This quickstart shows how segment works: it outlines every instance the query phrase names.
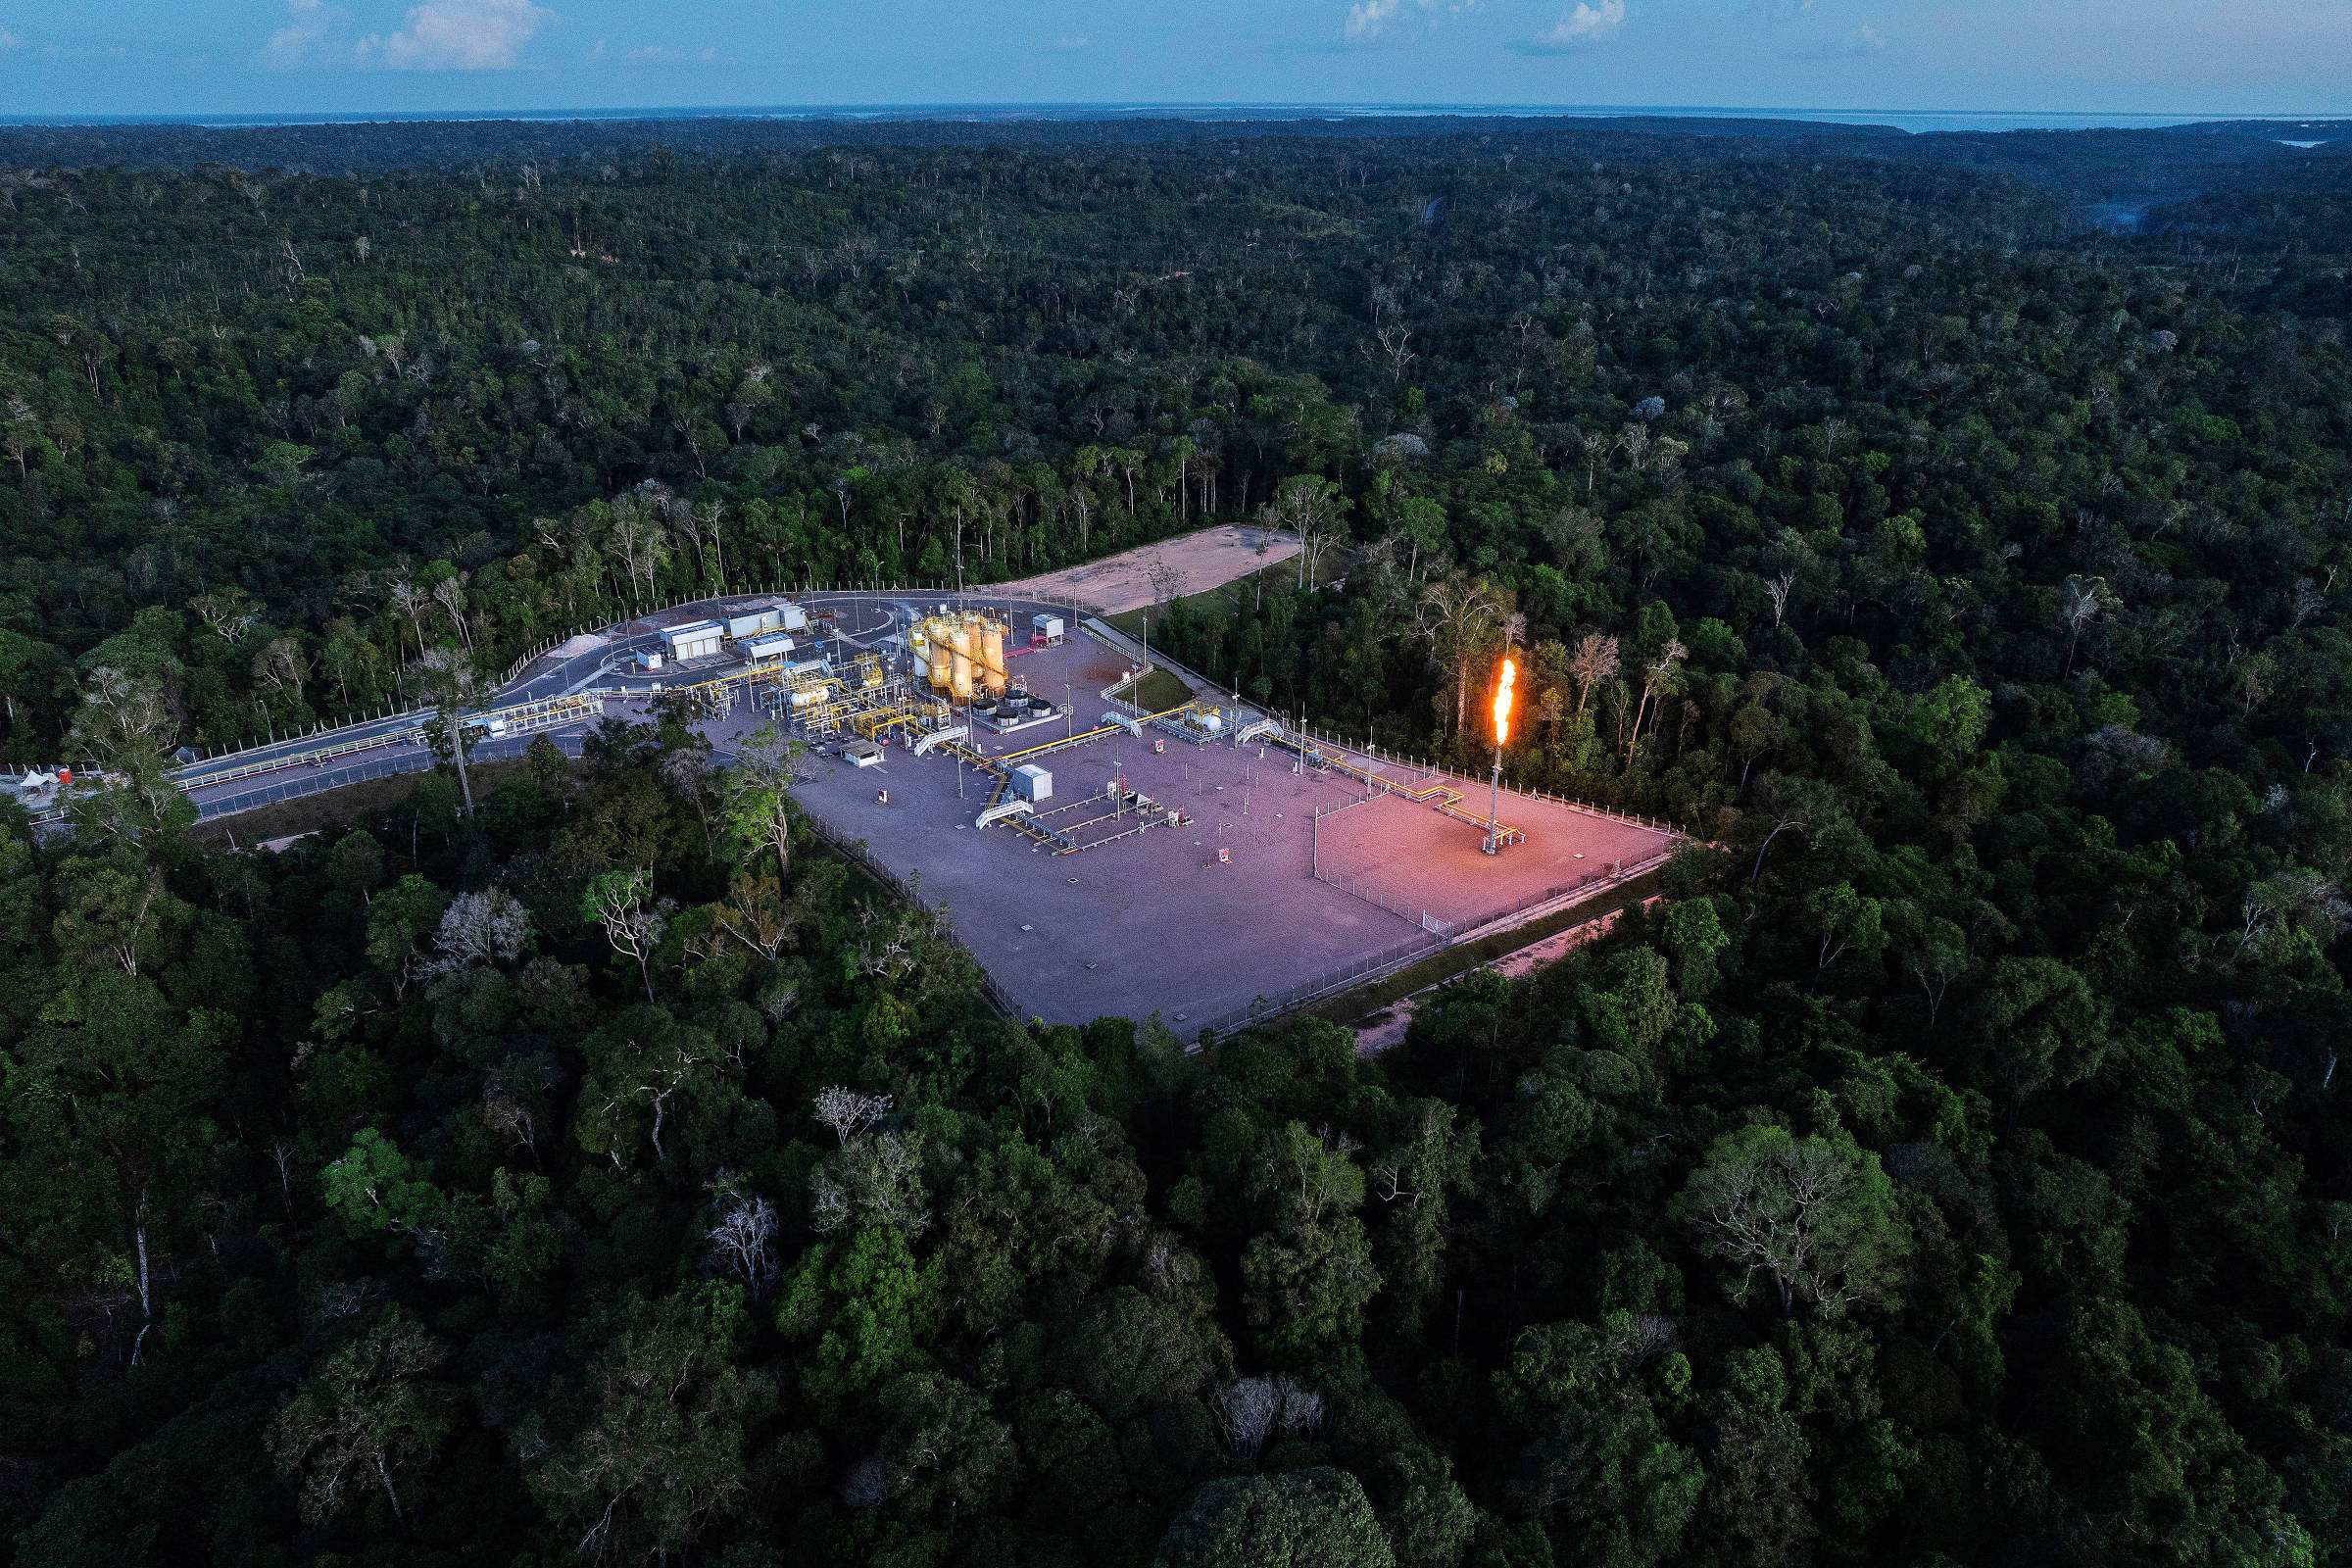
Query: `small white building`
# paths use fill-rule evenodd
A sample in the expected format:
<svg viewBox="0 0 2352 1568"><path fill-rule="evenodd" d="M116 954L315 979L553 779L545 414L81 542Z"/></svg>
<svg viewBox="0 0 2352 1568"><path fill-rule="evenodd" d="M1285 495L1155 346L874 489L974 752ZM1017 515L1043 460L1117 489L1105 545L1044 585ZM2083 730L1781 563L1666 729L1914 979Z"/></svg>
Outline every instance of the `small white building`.
<svg viewBox="0 0 2352 1568"><path fill-rule="evenodd" d="M1039 613L1032 616L1033 633L1054 643L1065 636L1065 624L1062 616L1047 613Z"/></svg>
<svg viewBox="0 0 2352 1568"><path fill-rule="evenodd" d="M796 646L793 638L781 632L769 631L750 638L739 645L746 657L754 661L764 661L783 658L791 654Z"/></svg>
<svg viewBox="0 0 2352 1568"><path fill-rule="evenodd" d="M1018 798L1037 804L1053 797L1053 776L1050 770L1038 764L1022 764L1013 770L1010 781L1011 791Z"/></svg>
<svg viewBox="0 0 2352 1568"><path fill-rule="evenodd" d="M714 656L720 652L724 629L719 621L713 619L693 622L662 630L661 635L671 658L679 662Z"/></svg>
<svg viewBox="0 0 2352 1568"><path fill-rule="evenodd" d="M853 739L843 744L840 749L840 757L854 766L861 768L878 765L883 760L883 750L874 742L861 739Z"/></svg>

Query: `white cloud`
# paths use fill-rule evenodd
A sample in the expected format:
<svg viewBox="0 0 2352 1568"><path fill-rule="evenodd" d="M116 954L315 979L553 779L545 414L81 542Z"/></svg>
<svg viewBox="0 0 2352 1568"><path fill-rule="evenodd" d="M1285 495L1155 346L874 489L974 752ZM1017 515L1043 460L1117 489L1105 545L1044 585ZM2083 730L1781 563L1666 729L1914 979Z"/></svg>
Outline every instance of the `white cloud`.
<svg viewBox="0 0 2352 1568"><path fill-rule="evenodd" d="M1086 36L1061 36L1054 41L1054 48L1059 51L1074 51L1086 49L1092 41Z"/></svg>
<svg viewBox="0 0 2352 1568"><path fill-rule="evenodd" d="M0 27L0 52L6 52L23 47L24 41L22 37L4 27Z"/></svg>
<svg viewBox="0 0 2352 1568"><path fill-rule="evenodd" d="M1378 36L1402 9L1405 0L1360 0L1350 6L1345 28L1345 36L1350 42L1367 40Z"/></svg>
<svg viewBox="0 0 2352 1568"><path fill-rule="evenodd" d="M265 61L270 68L282 70L297 67L315 50L324 43L331 25L343 15L320 0L287 0L288 24L272 31L265 47Z"/></svg>
<svg viewBox="0 0 2352 1568"><path fill-rule="evenodd" d="M1561 53L1590 48L1604 40L1622 25L1627 16L1626 0L1603 0L1595 7L1579 0L1572 12L1565 13L1559 22L1533 40L1532 48L1539 53Z"/></svg>
<svg viewBox="0 0 2352 1568"><path fill-rule="evenodd" d="M485 70L515 66L520 52L552 14L526 0L428 0L407 12L405 27L387 36L371 36L361 43L358 50L363 59L378 59L386 67L399 70Z"/></svg>
<svg viewBox="0 0 2352 1568"><path fill-rule="evenodd" d="M1481 0L1357 0L1350 6L1344 31L1346 40L1351 43L1371 41L1384 35L1398 19L1410 15L1408 3L1420 13L1433 13L1444 4L1445 16L1430 16L1427 25L1432 28L1442 25L1446 18L1459 17L1480 8Z"/></svg>

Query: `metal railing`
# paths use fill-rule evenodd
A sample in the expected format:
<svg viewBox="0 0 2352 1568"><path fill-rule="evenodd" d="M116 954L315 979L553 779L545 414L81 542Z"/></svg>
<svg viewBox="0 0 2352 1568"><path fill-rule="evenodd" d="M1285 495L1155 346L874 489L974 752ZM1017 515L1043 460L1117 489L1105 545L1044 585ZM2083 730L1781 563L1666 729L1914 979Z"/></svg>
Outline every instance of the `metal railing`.
<svg viewBox="0 0 2352 1568"><path fill-rule="evenodd" d="M1258 997L1247 1007L1224 1015L1204 1028L1215 1039L1264 1024L1299 1007L1382 978L1439 951L1482 940L1517 917L1532 918L1553 904L1572 904L1632 881L1667 860L1673 852L1663 851L1610 872L1583 875L1569 883L1538 892L1476 916L1441 921L1421 910L1424 935L1348 967L1328 972L1272 997ZM1411 920L1414 914L1325 875L1316 878Z"/></svg>
<svg viewBox="0 0 2352 1568"><path fill-rule="evenodd" d="M1400 904L1376 891L1365 887L1360 876L1323 872L1318 866L1312 869L1313 878L1340 891L1419 926L1426 932L1442 939L1450 938L1455 923L1433 915L1426 907L1416 909Z"/></svg>
<svg viewBox="0 0 2352 1568"><path fill-rule="evenodd" d="M1385 976L1447 947L1446 940L1426 935L1392 946L1353 963L1334 968L1271 996L1254 997L1247 1006L1227 1013L1203 1026L1200 1032L1216 1039L1264 1023L1311 1002Z"/></svg>

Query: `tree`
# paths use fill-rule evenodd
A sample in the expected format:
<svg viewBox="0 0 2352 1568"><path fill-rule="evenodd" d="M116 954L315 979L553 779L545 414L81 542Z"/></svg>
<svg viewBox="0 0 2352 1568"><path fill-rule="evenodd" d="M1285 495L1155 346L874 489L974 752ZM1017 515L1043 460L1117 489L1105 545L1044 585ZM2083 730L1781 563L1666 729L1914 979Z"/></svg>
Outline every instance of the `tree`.
<svg viewBox="0 0 2352 1568"><path fill-rule="evenodd" d="M343 1511L369 1486L380 1486L402 1532L410 1523L394 1477L411 1463L426 1463L453 1429L449 1391L430 1382L427 1375L448 1360L450 1351L401 1306L385 1306L358 1337L335 1349L305 1380L271 1426L270 1445L283 1475L301 1479L303 1516L316 1523Z"/></svg>
<svg viewBox="0 0 2352 1568"><path fill-rule="evenodd" d="M1876 1299L1890 1282L1894 1262L1909 1249L1907 1236L1894 1214L1893 1192L1875 1155L1843 1141L1792 1137L1786 1128L1759 1124L1723 1137L1710 1148L1706 1163L1692 1173L1674 1205L1701 1252L1735 1264L1741 1273L1726 1287L1735 1301L1744 1304L1759 1272L1771 1277L1785 1314L1800 1299L1813 1303L1824 1317L1838 1317L1851 1305Z"/></svg>
<svg viewBox="0 0 2352 1568"><path fill-rule="evenodd" d="M1297 474L1283 480L1274 500L1261 509L1260 523L1267 531L1290 531L1299 544L1298 587L1302 591L1315 579L1315 562L1333 544L1348 503L1335 483L1314 474Z"/></svg>
<svg viewBox="0 0 2352 1568"><path fill-rule="evenodd" d="M475 681L469 654L445 644L427 649L412 668L419 689L435 711L439 732L431 736L436 752L454 761L466 813L470 815L474 808L466 762L474 739L465 719L474 705Z"/></svg>
<svg viewBox="0 0 2352 1568"><path fill-rule="evenodd" d="M818 1123L835 1132L838 1146L846 1147L850 1140L886 1115L892 1109L892 1097L871 1095L842 1086L830 1086L818 1092L812 1105L812 1115Z"/></svg>
<svg viewBox="0 0 2352 1568"><path fill-rule="evenodd" d="M773 1204L763 1197L729 1191L722 1192L712 1226L705 1232L713 1265L740 1277L756 1301L774 1281L780 1265L776 1252L778 1222Z"/></svg>
<svg viewBox="0 0 2352 1568"><path fill-rule="evenodd" d="M587 1068L578 1095L575 1137L584 1152L607 1156L616 1168L624 1165L623 1155L634 1152L640 1133L650 1141L658 1167L669 1157L662 1136L668 1117L683 1104L715 1097L723 1080L714 1042L707 1031L684 1023L650 1003L623 1012L585 1042ZM650 1121L640 1121L640 1111L650 1111Z"/></svg>
<svg viewBox="0 0 2352 1568"><path fill-rule="evenodd" d="M1147 573L1154 607L1164 606L1182 596L1188 583L1188 576L1183 570L1164 559L1153 559L1148 567ZM1148 641L1151 618L1147 617L1146 628Z"/></svg>
<svg viewBox="0 0 2352 1568"><path fill-rule="evenodd" d="M1675 903L1666 909L1662 922L1664 940L1674 958L1678 987L1686 999L1702 1001L1716 985L1716 954L1732 941L1724 929L1714 900L1699 897Z"/></svg>
<svg viewBox="0 0 2352 1568"><path fill-rule="evenodd" d="M213 634L230 645L236 644L259 618L263 607L242 589L233 586L193 596L186 602Z"/></svg>
<svg viewBox="0 0 2352 1568"><path fill-rule="evenodd" d="M1402 499L1397 505L1397 530L1405 536L1409 546L1407 580L1409 586L1419 581L1418 562L1421 554L1428 553L1435 559L1446 541L1447 518L1444 507L1431 498L1414 496Z"/></svg>
<svg viewBox="0 0 2352 1568"><path fill-rule="evenodd" d="M598 874L586 884L579 906L582 919L602 927L614 951L638 962L648 1003L655 999L649 970L652 955L660 945L668 922L668 904L653 899L650 870L638 868L615 868Z"/></svg>
<svg viewBox="0 0 2352 1568"><path fill-rule="evenodd" d="M436 938L437 956L427 966L428 972L447 973L472 965L512 961L519 956L530 939L531 925L527 908L512 895L497 887L458 895L441 914Z"/></svg>
<svg viewBox="0 0 2352 1568"><path fill-rule="evenodd" d="M1678 670L1682 662L1688 656L1688 650L1679 638L1669 637L1645 669L1641 704L1638 708L1628 747L1629 763L1640 739L1644 710L1654 704L1662 710L1664 697L1679 688Z"/></svg>
<svg viewBox="0 0 2352 1568"><path fill-rule="evenodd" d="M402 996L423 958L423 944L437 931L450 903L448 896L426 878L411 873L373 899L368 906L367 954L371 963L391 980L396 1000Z"/></svg>
<svg viewBox="0 0 2352 1568"><path fill-rule="evenodd" d="M2105 1052L2111 1011L2107 1001L2094 993L2080 971L2058 959L2041 956L2003 956L1993 962L1982 995L1982 1036L1992 1072L2011 1097L2012 1120L2028 1099L2053 1083L2072 1084L2096 1071Z"/></svg>
<svg viewBox="0 0 2352 1568"><path fill-rule="evenodd" d="M1608 1568L1639 1568L1673 1559L1702 1493L1703 1472L1695 1456L1664 1433L1651 1410L1638 1397L1606 1404L1579 1398L1558 1409L1525 1453L1522 1479L1512 1488L1519 1503L1540 1520L1561 1515L1580 1545L1579 1559Z"/></svg>
<svg viewBox="0 0 2352 1568"><path fill-rule="evenodd" d="M74 858L61 864L56 882L60 909L51 930L61 954L77 962L114 962L133 976L152 954L166 918L185 911L185 906L170 895L162 869L145 863L136 851L124 844L104 859Z"/></svg>
<svg viewBox="0 0 2352 1568"><path fill-rule="evenodd" d="M2061 585L2058 606L2059 618L2069 631L2069 647L2063 674L2070 673L2080 637L2085 627L2121 604L2103 577L2070 574Z"/></svg>
<svg viewBox="0 0 2352 1568"><path fill-rule="evenodd" d="M1577 715L1583 714L1593 692L1600 684L1613 678L1619 669L1620 655L1618 638L1589 632L1584 636L1570 662L1570 668L1578 687Z"/></svg>
<svg viewBox="0 0 2352 1568"><path fill-rule="evenodd" d="M779 891L790 885L792 808L789 791L799 780L807 749L801 741L781 735L773 725L764 725L737 745L735 760L725 774L722 844L742 865L756 853L772 854L776 859L776 885Z"/></svg>
<svg viewBox="0 0 2352 1568"><path fill-rule="evenodd" d="M275 689L290 689L294 705L301 706L305 685L311 673L309 662L299 642L289 636L281 636L270 641L252 661L251 671L256 683Z"/></svg>
<svg viewBox="0 0 2352 1568"><path fill-rule="evenodd" d="M1753 815L1765 829L1751 872L1751 884L1758 880L1766 852L1781 833L1793 831L1808 836L1836 818L1835 799L1829 786L1819 780L1769 773L1758 784Z"/></svg>
<svg viewBox="0 0 2352 1568"><path fill-rule="evenodd" d="M213 1117L239 1031L235 1017L211 1008L181 1009L150 978L109 964L73 971L15 1046L8 1112L13 1144L1 1170L21 1250L40 1259L57 1280L103 1278L129 1294L140 1325L127 1358L138 1365L155 1316L158 1266L168 1266L167 1245L186 1220L214 1167L221 1139Z"/></svg>
<svg viewBox="0 0 2352 1568"><path fill-rule="evenodd" d="M76 829L90 839L113 836L135 841L174 835L196 819L196 808L169 778L162 748L175 725L160 675L135 675L106 664L92 668L68 742L98 762L102 772L96 788L80 790L68 801Z"/></svg>
<svg viewBox="0 0 2352 1568"><path fill-rule="evenodd" d="M650 1301L632 1296L574 1336L586 1366L575 1390L547 1415L532 1413L516 1435L526 1488L548 1516L571 1531L573 1550L591 1562L640 1562L686 1552L709 1526L739 1508L750 1491L745 1459L746 1422L773 1397L763 1377L742 1373L729 1364L710 1299L681 1292Z"/></svg>
<svg viewBox="0 0 2352 1568"><path fill-rule="evenodd" d="M1421 632L1430 639L1433 658L1451 670L1456 690L1454 727L1458 733L1465 722L1473 669L1494 650L1494 644L1511 612L1508 594L1484 577L1473 579L1458 571L1446 578L1427 585L1420 596Z"/></svg>
<svg viewBox="0 0 2352 1568"><path fill-rule="evenodd" d="M1810 893L1805 904L1806 914L1819 938L1815 971L1817 978L1849 953L1858 958L1874 958L1886 944L1881 901L1857 895L1851 885L1842 881Z"/></svg>
<svg viewBox="0 0 2352 1568"><path fill-rule="evenodd" d="M1156 1568L1395 1568L1396 1555L1358 1481L1345 1471L1316 1467L1273 1477L1236 1477L1207 1483L1170 1525L1154 1560Z"/></svg>
<svg viewBox="0 0 2352 1568"><path fill-rule="evenodd" d="M1246 1312L1267 1353L1280 1364L1308 1365L1333 1348L1355 1340L1361 1334L1364 1308L1382 1286L1361 1221L1350 1214L1327 1223L1302 1223L1287 1234L1264 1232L1252 1239L1241 1261Z"/></svg>
<svg viewBox="0 0 2352 1568"><path fill-rule="evenodd" d="M803 1391L829 1409L916 1362L922 1346L937 1330L945 1306L943 1268L938 1255L917 1262L905 1235L890 1225L875 1225L843 1240L825 1240L808 1249L788 1272L777 1298L776 1329L789 1342L815 1342L800 1362Z"/></svg>
<svg viewBox="0 0 2352 1568"><path fill-rule="evenodd" d="M532 781L552 793L568 781L570 770L569 760L550 735L542 733L533 737L525 752Z"/></svg>

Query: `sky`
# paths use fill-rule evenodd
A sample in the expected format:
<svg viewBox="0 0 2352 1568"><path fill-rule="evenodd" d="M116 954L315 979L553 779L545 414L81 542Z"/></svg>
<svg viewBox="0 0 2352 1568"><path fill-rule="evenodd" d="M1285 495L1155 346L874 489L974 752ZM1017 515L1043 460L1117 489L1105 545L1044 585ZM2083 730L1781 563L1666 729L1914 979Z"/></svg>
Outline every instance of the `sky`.
<svg viewBox="0 0 2352 1568"><path fill-rule="evenodd" d="M0 0L0 118L923 104L1451 104L2036 112L2199 116L2352 114L2352 0Z"/></svg>

